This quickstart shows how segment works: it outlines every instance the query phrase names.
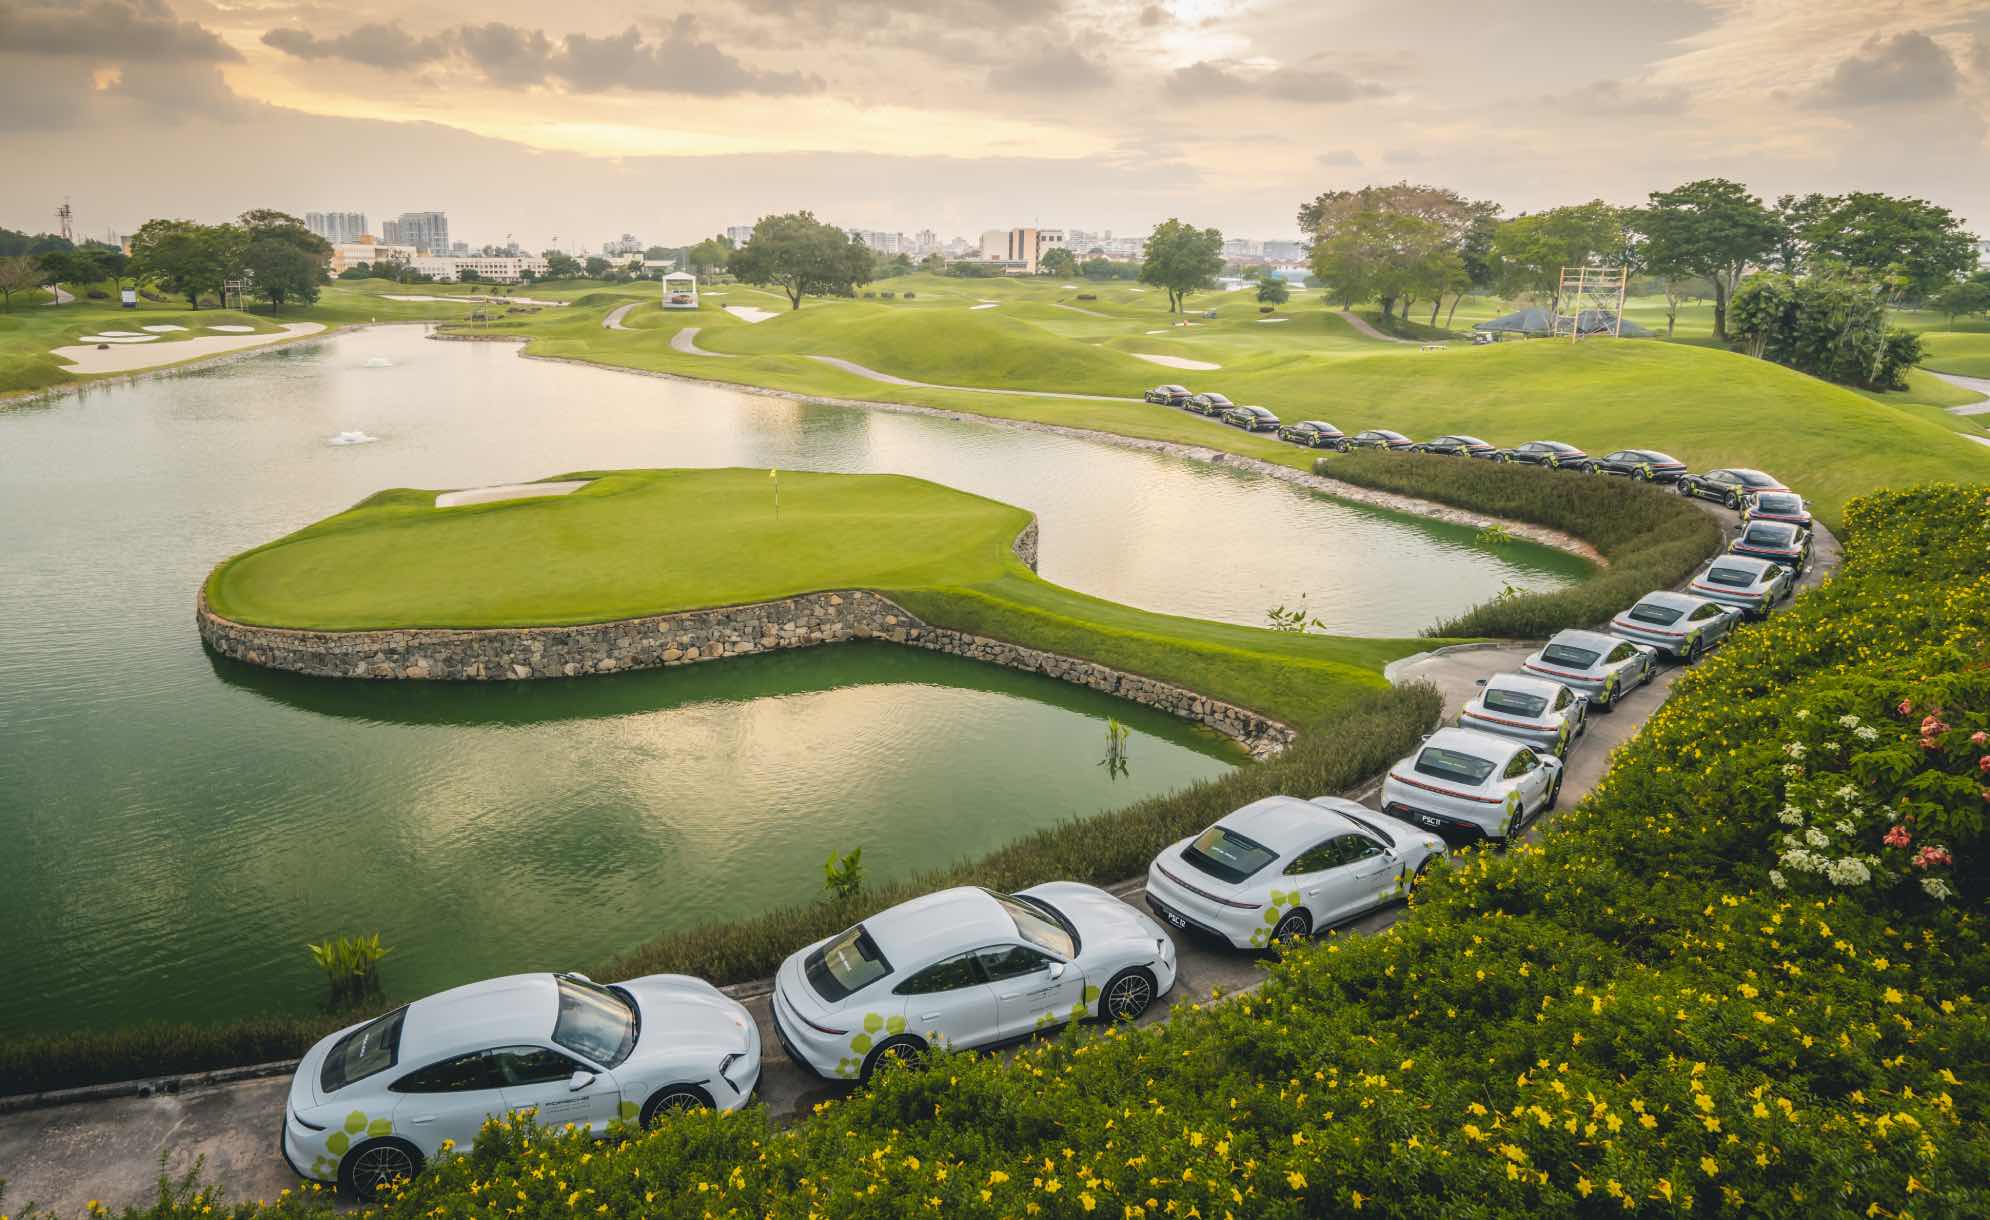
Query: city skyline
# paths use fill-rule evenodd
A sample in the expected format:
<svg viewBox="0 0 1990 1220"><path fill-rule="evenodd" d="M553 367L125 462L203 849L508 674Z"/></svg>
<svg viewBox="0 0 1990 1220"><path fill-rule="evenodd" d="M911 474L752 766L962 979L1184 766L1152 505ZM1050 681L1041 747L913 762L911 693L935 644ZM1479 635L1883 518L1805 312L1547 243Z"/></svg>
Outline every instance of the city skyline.
<svg viewBox="0 0 1990 1220"><path fill-rule="evenodd" d="M255 206L393 214L406 205L442 209L471 241L598 246L626 230L678 245L765 214L805 208L848 228L974 236L988 227L1087 224L1135 234L1171 216L1262 240L1292 236L1297 205L1322 190L1406 179L1444 184L1518 212L1596 197L1623 204L1697 176L1733 176L1761 195L1879 188L1924 196L1990 228L1990 0L1870 0L1826 8L1782 0L1677 0L1625 11L1547 0L1523 19L1488 19L1478 7L1442 0L1409 12L1369 0L1019 0L953 0L911 7L878 0L740 0L688 10L604 3L571 20L514 0L404 12L371 0L330 9L278 0L246 7L203 0L0 0L0 154L30 170L0 182L0 224L45 229L67 195L82 233L127 232L152 215L216 219Z"/></svg>

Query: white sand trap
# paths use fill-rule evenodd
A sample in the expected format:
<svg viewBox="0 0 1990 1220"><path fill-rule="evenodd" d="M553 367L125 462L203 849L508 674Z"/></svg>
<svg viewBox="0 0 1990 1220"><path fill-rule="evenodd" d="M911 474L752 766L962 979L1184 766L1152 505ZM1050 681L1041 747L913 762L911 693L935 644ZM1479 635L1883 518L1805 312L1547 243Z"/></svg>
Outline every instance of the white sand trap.
<svg viewBox="0 0 1990 1220"><path fill-rule="evenodd" d="M189 329L184 326L172 324L156 324L140 327L144 331L156 333L169 333L184 332Z"/></svg>
<svg viewBox="0 0 1990 1220"><path fill-rule="evenodd" d="M363 362L363 367L370 368L385 368L394 366L394 362L387 358L379 356L369 358Z"/></svg>
<svg viewBox="0 0 1990 1220"><path fill-rule="evenodd" d="M105 336L124 338L139 338L144 337L140 332L136 332L119 330L106 330L99 333Z"/></svg>
<svg viewBox="0 0 1990 1220"><path fill-rule="evenodd" d="M205 327L211 331L233 334L247 334L256 333L256 328L251 326L234 324L216 324Z"/></svg>
<svg viewBox="0 0 1990 1220"><path fill-rule="evenodd" d="M81 342L88 343L133 344L156 341L161 336L153 335L136 335L119 332L109 332L102 334L80 336Z"/></svg>
<svg viewBox="0 0 1990 1220"><path fill-rule="evenodd" d="M343 431L327 438L327 444L335 446L343 446L367 444L377 442L380 438L371 435L362 431Z"/></svg>
<svg viewBox="0 0 1990 1220"><path fill-rule="evenodd" d="M1137 358L1157 364L1178 369L1194 371L1209 371L1221 369L1220 364L1166 355L1138 353L1129 353Z"/></svg>
<svg viewBox="0 0 1990 1220"><path fill-rule="evenodd" d="M478 504L507 500L563 496L587 485L591 480L570 481L501 485L455 491L441 494L436 497L435 506L441 508Z"/></svg>
<svg viewBox="0 0 1990 1220"><path fill-rule="evenodd" d="M746 305L729 305L722 307L724 311L750 324L756 324L780 316L777 312Z"/></svg>
<svg viewBox="0 0 1990 1220"><path fill-rule="evenodd" d="M1062 285L1062 288L1066 290L1075 290L1079 286L1075 284L1067 283Z"/></svg>
<svg viewBox="0 0 1990 1220"><path fill-rule="evenodd" d="M1286 318L1262 318L1257 320L1259 324L1272 324L1289 322L1292 319Z"/></svg>
<svg viewBox="0 0 1990 1220"><path fill-rule="evenodd" d="M1144 332L1149 335L1157 335L1170 333L1166 328L1162 329L1150 330Z"/></svg>
<svg viewBox="0 0 1990 1220"><path fill-rule="evenodd" d="M1127 291L1134 293L1144 293L1149 291L1143 288L1131 288Z"/></svg>
<svg viewBox="0 0 1990 1220"><path fill-rule="evenodd" d="M999 307L1000 302L986 302L969 306L970 310L984 310Z"/></svg>
<svg viewBox="0 0 1990 1220"><path fill-rule="evenodd" d="M265 345L288 339L316 334L326 329L323 324L314 322L286 323L280 332L259 334L202 336L166 344L133 349L129 339L104 351L93 345L73 345L51 349L51 354L71 365L66 371L84 374L122 373Z"/></svg>

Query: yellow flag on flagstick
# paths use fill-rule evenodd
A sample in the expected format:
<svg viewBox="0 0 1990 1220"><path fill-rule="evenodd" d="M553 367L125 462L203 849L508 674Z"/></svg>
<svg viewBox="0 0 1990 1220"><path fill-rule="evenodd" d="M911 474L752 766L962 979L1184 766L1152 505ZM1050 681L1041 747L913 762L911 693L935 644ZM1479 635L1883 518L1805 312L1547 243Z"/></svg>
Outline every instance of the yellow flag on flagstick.
<svg viewBox="0 0 1990 1220"><path fill-rule="evenodd" d="M774 483L774 514L778 518L780 504L779 497L778 468L770 468L769 474Z"/></svg>

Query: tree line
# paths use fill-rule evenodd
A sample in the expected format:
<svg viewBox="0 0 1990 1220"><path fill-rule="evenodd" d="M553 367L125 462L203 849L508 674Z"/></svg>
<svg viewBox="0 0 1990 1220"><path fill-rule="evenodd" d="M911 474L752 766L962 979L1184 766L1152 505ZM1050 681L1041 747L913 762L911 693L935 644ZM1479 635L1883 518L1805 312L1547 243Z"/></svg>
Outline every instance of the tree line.
<svg viewBox="0 0 1990 1220"><path fill-rule="evenodd" d="M189 307L197 310L205 298L220 299L229 281L241 281L249 294L279 309L289 302L313 303L318 297L331 247L323 238L310 232L298 218L273 209L252 209L231 222L208 224L185 220L148 220L130 239L131 254L101 242L70 243L44 235L36 239L0 230L0 249L23 248L0 256L0 288L10 309L12 292L37 286L84 285L113 281L118 285L148 283L187 299Z"/></svg>

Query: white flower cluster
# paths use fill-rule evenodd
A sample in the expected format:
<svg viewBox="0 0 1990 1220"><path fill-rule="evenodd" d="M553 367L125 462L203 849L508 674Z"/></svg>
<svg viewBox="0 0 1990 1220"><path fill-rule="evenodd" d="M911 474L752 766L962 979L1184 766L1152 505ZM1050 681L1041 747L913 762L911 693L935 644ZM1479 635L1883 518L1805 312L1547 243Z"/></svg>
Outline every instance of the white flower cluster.
<svg viewBox="0 0 1990 1220"><path fill-rule="evenodd" d="M1944 901L1954 893L1944 878L1932 876L1927 876L1920 879L1921 888L1928 896L1938 901Z"/></svg>
<svg viewBox="0 0 1990 1220"><path fill-rule="evenodd" d="M1843 887L1863 885L1871 879L1871 873L1867 864L1856 857L1843 857L1828 864L1825 870L1825 875L1833 884Z"/></svg>
<svg viewBox="0 0 1990 1220"><path fill-rule="evenodd" d="M1869 742L1878 739L1879 733L1869 726L1861 726L1854 730L1854 734L1859 740Z"/></svg>
<svg viewBox="0 0 1990 1220"><path fill-rule="evenodd" d="M1807 749L1801 742L1789 742L1784 745L1783 750L1786 755L1794 759L1800 759L1804 757Z"/></svg>
<svg viewBox="0 0 1990 1220"><path fill-rule="evenodd" d="M1778 812L1778 818L1784 825L1799 826L1804 824L1804 816L1803 811L1794 805L1787 804Z"/></svg>
<svg viewBox="0 0 1990 1220"><path fill-rule="evenodd" d="M1862 724L1860 717L1854 714L1847 714L1839 717L1838 722L1841 726L1850 729L1857 729Z"/></svg>

